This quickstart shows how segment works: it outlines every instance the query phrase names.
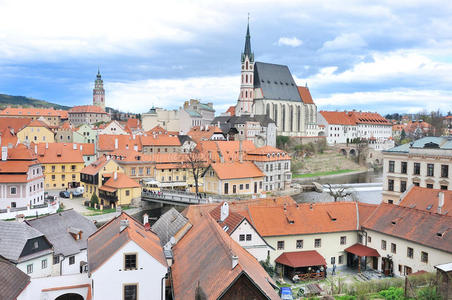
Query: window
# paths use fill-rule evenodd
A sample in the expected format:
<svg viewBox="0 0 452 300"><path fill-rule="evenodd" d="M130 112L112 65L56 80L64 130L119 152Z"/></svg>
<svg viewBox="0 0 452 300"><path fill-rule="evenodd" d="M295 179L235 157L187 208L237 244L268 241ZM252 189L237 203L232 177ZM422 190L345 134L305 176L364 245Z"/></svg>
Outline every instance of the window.
<svg viewBox="0 0 452 300"><path fill-rule="evenodd" d="M321 247L321 239L315 239L315 243L314 244L315 248L317 248Z"/></svg>
<svg viewBox="0 0 452 300"><path fill-rule="evenodd" d="M303 247L303 240L297 240L296 243L296 248L298 249L302 249Z"/></svg>
<svg viewBox="0 0 452 300"><path fill-rule="evenodd" d="M395 254L396 254L396 244L392 243L391 243L391 252Z"/></svg>
<svg viewBox="0 0 452 300"><path fill-rule="evenodd" d="M126 270L137 269L136 256L136 254L125 254L124 257L124 269Z"/></svg>
<svg viewBox="0 0 452 300"><path fill-rule="evenodd" d="M239 237L239 241L244 241L245 239L245 235L244 234L240 234Z"/></svg>
<svg viewBox="0 0 452 300"><path fill-rule="evenodd" d="M445 178L449 178L448 177L449 166L447 165L441 165L441 177Z"/></svg>
<svg viewBox="0 0 452 300"><path fill-rule="evenodd" d="M27 264L27 274L31 274L33 271L33 264L29 264L28 266Z"/></svg>
<svg viewBox="0 0 452 300"><path fill-rule="evenodd" d="M54 265L59 263L59 256L54 256L53 259L53 263Z"/></svg>
<svg viewBox="0 0 452 300"><path fill-rule="evenodd" d="M409 258L413 258L413 248L409 247L407 247L407 257Z"/></svg>
<svg viewBox="0 0 452 300"><path fill-rule="evenodd" d="M407 162L401 162L401 173L403 174L407 174Z"/></svg>
<svg viewBox="0 0 452 300"><path fill-rule="evenodd" d="M426 263L428 263L428 253L423 251L421 253L421 262Z"/></svg>
<svg viewBox="0 0 452 300"><path fill-rule="evenodd" d="M387 241L383 240L381 242L381 248L382 250L386 250L386 242Z"/></svg>
<svg viewBox="0 0 452 300"><path fill-rule="evenodd" d="M74 171L76 170L76 165L71 165L71 170Z"/></svg>
<svg viewBox="0 0 452 300"><path fill-rule="evenodd" d="M394 180L390 179L388 181L388 190L390 191L394 191Z"/></svg>
<svg viewBox="0 0 452 300"><path fill-rule="evenodd" d="M61 166L62 172L65 172L65 165L63 165Z"/></svg>
<svg viewBox="0 0 452 300"><path fill-rule="evenodd" d="M331 260L331 264L335 264L335 260L336 262L335 257L331 257L330 262Z"/></svg>
<svg viewBox="0 0 452 300"><path fill-rule="evenodd" d="M441 185L440 188L442 190L447 190L448 188L448 186L446 185Z"/></svg>
<svg viewBox="0 0 452 300"><path fill-rule="evenodd" d="M246 190L249 190L249 184L246 184L245 187Z"/></svg>
<svg viewBox="0 0 452 300"><path fill-rule="evenodd" d="M345 245L346 243L346 236L341 236L340 239L340 243L341 245Z"/></svg>
<svg viewBox="0 0 452 300"><path fill-rule="evenodd" d="M243 190L243 184L240 184L239 189L242 190Z"/></svg>
<svg viewBox="0 0 452 300"><path fill-rule="evenodd" d="M124 300L136 300L137 298L137 285L135 284L126 284L128 285L124 285Z"/></svg>
<svg viewBox="0 0 452 300"><path fill-rule="evenodd" d="M368 243L371 243L372 240L370 235L369 237L368 235L367 239Z"/></svg>
<svg viewBox="0 0 452 300"><path fill-rule="evenodd" d="M133 175L134 176L136 172L136 169L135 168L131 168L131 175ZM162 171L163 173L163 170Z"/></svg>
<svg viewBox="0 0 452 300"><path fill-rule="evenodd" d="M278 241L277 244L277 250L284 250L284 241Z"/></svg>
<svg viewBox="0 0 452 300"><path fill-rule="evenodd" d="M15 187L11 187L10 190L10 194L13 195L17 194L17 188Z"/></svg>
<svg viewBox="0 0 452 300"><path fill-rule="evenodd" d="M402 193L406 191L407 184L406 181L401 181L400 184L400 192L402 192Z"/></svg>
<svg viewBox="0 0 452 300"><path fill-rule="evenodd" d="M427 176L434 176L434 164L427 164Z"/></svg>
<svg viewBox="0 0 452 300"><path fill-rule="evenodd" d="M47 259L43 259L42 261L41 259L41 269L43 269L47 268Z"/></svg>
<svg viewBox="0 0 452 300"><path fill-rule="evenodd" d="M426 187L430 189L433 189L433 184L427 184Z"/></svg>
<svg viewBox="0 0 452 300"><path fill-rule="evenodd" d="M247 234L246 236L246 240L249 241L251 241L252 237L251 234Z"/></svg>
<svg viewBox="0 0 452 300"><path fill-rule="evenodd" d="M75 262L75 256L70 256L69 259L69 265L73 265Z"/></svg>
<svg viewBox="0 0 452 300"><path fill-rule="evenodd" d="M388 172L393 173L394 173L394 169L395 163L394 161L389 161L389 167Z"/></svg>
<svg viewBox="0 0 452 300"><path fill-rule="evenodd" d="M39 245L38 241L34 241L33 245L33 249L37 249L39 246Z"/></svg>
<svg viewBox="0 0 452 300"><path fill-rule="evenodd" d="M130 194L130 190L126 190L125 193L126 196L129 196Z"/></svg>
<svg viewBox="0 0 452 300"><path fill-rule="evenodd" d="M414 175L420 175L420 163L414 163Z"/></svg>
<svg viewBox="0 0 452 300"><path fill-rule="evenodd" d="M343 255L340 255L338 258L338 262L339 264L343 264Z"/></svg>

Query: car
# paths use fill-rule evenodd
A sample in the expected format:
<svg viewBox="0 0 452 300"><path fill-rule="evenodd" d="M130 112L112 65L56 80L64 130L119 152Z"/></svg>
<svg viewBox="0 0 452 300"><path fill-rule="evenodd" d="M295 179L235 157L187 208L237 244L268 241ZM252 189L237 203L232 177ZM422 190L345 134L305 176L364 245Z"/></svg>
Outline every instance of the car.
<svg viewBox="0 0 452 300"><path fill-rule="evenodd" d="M293 296L292 291L290 287L281 287L279 291L280 296L282 300L293 300Z"/></svg>
<svg viewBox="0 0 452 300"><path fill-rule="evenodd" d="M73 197L81 197L83 196L83 192L82 192L79 190L74 190L72 193Z"/></svg>
<svg viewBox="0 0 452 300"><path fill-rule="evenodd" d="M70 193L67 191L61 191L59 194L60 197L65 198L70 198Z"/></svg>

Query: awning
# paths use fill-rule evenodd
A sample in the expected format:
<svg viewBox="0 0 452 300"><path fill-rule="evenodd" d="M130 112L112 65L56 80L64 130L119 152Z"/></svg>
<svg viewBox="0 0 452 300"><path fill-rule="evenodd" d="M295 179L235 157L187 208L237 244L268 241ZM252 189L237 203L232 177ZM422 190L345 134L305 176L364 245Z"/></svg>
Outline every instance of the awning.
<svg viewBox="0 0 452 300"><path fill-rule="evenodd" d="M289 266L293 268L305 267L314 266L323 266L327 265L324 257L314 250L308 251L285 252L280 255L275 261L276 262L283 265Z"/></svg>
<svg viewBox="0 0 452 300"><path fill-rule="evenodd" d="M354 254L361 257L380 257L380 256L377 250L374 249L364 245L357 243L345 249L344 251Z"/></svg>

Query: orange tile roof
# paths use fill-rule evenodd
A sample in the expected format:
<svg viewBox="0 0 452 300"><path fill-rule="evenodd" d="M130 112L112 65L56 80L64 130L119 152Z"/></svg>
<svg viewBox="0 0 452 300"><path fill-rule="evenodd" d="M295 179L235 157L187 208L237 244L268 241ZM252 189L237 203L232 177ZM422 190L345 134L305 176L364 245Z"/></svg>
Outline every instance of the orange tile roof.
<svg viewBox="0 0 452 300"><path fill-rule="evenodd" d="M142 149L141 139L136 135L134 140L132 135L115 135L99 134L98 137L98 151L103 151L126 150L133 150L135 145L138 147L138 151L141 151ZM119 140L118 141L118 149L115 149L115 139Z"/></svg>
<svg viewBox="0 0 452 300"><path fill-rule="evenodd" d="M249 178L264 177L264 173L253 163L248 161L241 162L243 163L238 162L212 163L210 166L215 172L220 180L231 179Z"/></svg>
<svg viewBox="0 0 452 300"><path fill-rule="evenodd" d="M382 203L363 224L362 227L365 229L371 230L417 243L422 245L452 253L452 217L422 210L397 205Z"/></svg>
<svg viewBox="0 0 452 300"><path fill-rule="evenodd" d="M287 205L285 210L283 206L268 207L256 206L249 206L250 217L257 231L263 236L277 236L303 234L323 233L358 230L357 217L357 204L354 202L331 202L329 203L307 203L292 205Z"/></svg>
<svg viewBox="0 0 452 300"><path fill-rule="evenodd" d="M313 250L309 250L305 251L285 252L275 259L277 263L294 268L304 267L317 266L326 266L327 264L323 256L318 253L317 251Z"/></svg>
<svg viewBox="0 0 452 300"><path fill-rule="evenodd" d="M432 189L415 186L412 186L403 198L399 204L401 206L408 207L431 212L438 212L439 197L439 193L444 193L444 204L441 210L442 214L451 215L452 217L452 191L448 190Z"/></svg>
<svg viewBox="0 0 452 300"><path fill-rule="evenodd" d="M144 135L138 137L141 139L141 144L144 146L181 146L180 141L178 137L176 136L172 136L164 134L159 134L154 136L152 135L148 135L146 136Z"/></svg>
<svg viewBox="0 0 452 300"><path fill-rule="evenodd" d="M306 87L298 86L298 91L303 103L308 104L314 104L314 102L310 93L309 89Z"/></svg>
<svg viewBox="0 0 452 300"><path fill-rule="evenodd" d="M207 131L205 126L195 126L191 128L187 135L191 138L197 143L199 143L199 141L203 141L210 140L212 136L214 133L218 133L222 134L223 133L221 129L216 126L211 125L207 127Z"/></svg>
<svg viewBox="0 0 452 300"><path fill-rule="evenodd" d="M271 146L264 146L247 152L246 154L246 158L247 160L256 161L270 161L289 160L291 159L287 152L284 151Z"/></svg>
<svg viewBox="0 0 452 300"><path fill-rule="evenodd" d="M48 125L45 123L39 120L35 119L36 120L33 120L25 126L28 127L43 127L48 128Z"/></svg>
<svg viewBox="0 0 452 300"><path fill-rule="evenodd" d="M213 162L220 162L220 158L219 153L220 152L225 162L239 161L239 155L240 141L200 141L196 147L206 158ZM253 142L248 140L244 140L242 144L243 157L245 158L246 153L255 149L256 148Z"/></svg>
<svg viewBox="0 0 452 300"><path fill-rule="evenodd" d="M23 144L20 144L13 148L8 148L7 161L0 161L0 182L5 183L23 182L27 182L32 180L36 180L38 178L34 178L30 180L28 178L28 172L30 167L39 164L34 153L31 149L27 147Z"/></svg>
<svg viewBox="0 0 452 300"><path fill-rule="evenodd" d="M56 110L52 108L51 109L43 108L14 108L10 107L12 108L5 108L2 112L1 110L0 115L9 116L24 116L28 117L35 116L58 116L61 118L67 118L67 111L61 110Z"/></svg>
<svg viewBox="0 0 452 300"><path fill-rule="evenodd" d="M141 129L141 123L139 119L133 118L129 118L126 123L125 126L127 128L131 130L134 130Z"/></svg>
<svg viewBox="0 0 452 300"><path fill-rule="evenodd" d="M38 143L38 159L40 163L46 164L51 163L55 164L60 163L84 163L82 153L79 148L74 150L71 143Z"/></svg>
<svg viewBox="0 0 452 300"><path fill-rule="evenodd" d="M82 106L76 106L72 107L69 111L69 113L92 113L107 114L101 107L92 105L84 105Z"/></svg>
<svg viewBox="0 0 452 300"><path fill-rule="evenodd" d="M346 112L340 111L320 111L319 113L324 117L328 124L347 125L356 125L356 123L350 118L349 117Z"/></svg>
<svg viewBox="0 0 452 300"><path fill-rule="evenodd" d="M224 203L222 203L218 205L212 210L210 212L211 217L224 229L226 225L227 226L227 230L225 230L230 236L245 218L245 216L241 215L241 214L231 210L230 209L228 217L225 220L221 222L220 220L221 214L221 208L223 204Z"/></svg>
<svg viewBox="0 0 452 300"><path fill-rule="evenodd" d="M389 121L377 113L366 112L348 111L350 112L342 111L320 111L320 113L325 119L329 124L346 125L368 124L381 125L392 125Z"/></svg>
<svg viewBox="0 0 452 300"><path fill-rule="evenodd" d="M156 234L148 230L138 221L123 211L120 215L114 218L102 226L101 228L88 238L88 256L89 268L91 273L95 272L98 268L120 249L124 245L129 241L133 241L137 244L165 267L167 266L166 260L164 256L162 247L160 244L160 240ZM128 227L121 232L120 231L120 220L128 220Z"/></svg>
<svg viewBox="0 0 452 300"><path fill-rule="evenodd" d="M89 165L83 168L80 172L81 173L89 175L93 175L97 174L108 161L106 157L104 155L97 160Z"/></svg>
<svg viewBox="0 0 452 300"><path fill-rule="evenodd" d="M232 116L235 116L235 108L237 107L233 106L231 106L227 109L226 113L229 113L231 117Z"/></svg>
<svg viewBox="0 0 452 300"><path fill-rule="evenodd" d="M194 225L178 243L173 247L174 261L172 268L173 290L175 299L195 299L196 290L201 290L206 295L206 299L218 299L242 276L246 276L267 299L280 299L271 284L275 285L273 281L255 258L244 249L217 225L213 219L206 214L198 223ZM232 254L238 257L238 264L232 269Z"/></svg>
<svg viewBox="0 0 452 300"><path fill-rule="evenodd" d="M151 135L155 133L156 134L166 134L168 133L167 130L166 130L162 127L158 125L154 127L153 128L146 132L146 134L150 134Z"/></svg>
<svg viewBox="0 0 452 300"><path fill-rule="evenodd" d="M375 210L378 206L377 204L371 204L359 202L358 203L359 220L360 226L369 218L369 217Z"/></svg>
<svg viewBox="0 0 452 300"><path fill-rule="evenodd" d="M6 117L0 117L0 129L5 129L7 128L12 129L15 134L25 127L31 122L31 118L24 118Z"/></svg>
<svg viewBox="0 0 452 300"><path fill-rule="evenodd" d="M17 136L16 135L12 133L12 129L8 128L2 128L4 129L0 129L0 142L1 140L0 146L14 146L17 144L18 140Z"/></svg>
<svg viewBox="0 0 452 300"><path fill-rule="evenodd" d="M113 174L103 185L103 186L112 188L116 189L127 188L135 188L140 187L140 184L139 184L135 181L123 173L117 173L117 179L115 180Z"/></svg>

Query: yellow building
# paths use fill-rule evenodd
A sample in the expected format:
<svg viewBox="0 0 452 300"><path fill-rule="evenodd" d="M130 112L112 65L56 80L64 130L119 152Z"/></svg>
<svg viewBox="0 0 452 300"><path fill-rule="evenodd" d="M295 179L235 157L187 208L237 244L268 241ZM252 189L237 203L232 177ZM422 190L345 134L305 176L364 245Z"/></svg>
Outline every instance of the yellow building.
<svg viewBox="0 0 452 300"><path fill-rule="evenodd" d="M17 132L17 137L20 143L28 143L32 142L35 143L39 143L43 142L52 143L56 140L54 138L54 134L48 127L48 125L41 121L37 120L33 120Z"/></svg>
<svg viewBox="0 0 452 300"><path fill-rule="evenodd" d="M141 186L135 181L123 173L114 172L113 174L104 174L104 177L110 176L105 182L99 189L100 203L103 205L110 205L114 207L121 205L127 205L131 204L132 200L137 199L141 199Z"/></svg>
<svg viewBox="0 0 452 300"><path fill-rule="evenodd" d="M263 185L263 181L264 175L254 163L247 161L242 162L218 163L212 163L203 174L204 182L204 192L223 195L256 194L261 193Z"/></svg>
<svg viewBox="0 0 452 300"><path fill-rule="evenodd" d="M156 180L160 182L160 186L163 188L184 189L190 189L191 193L195 191L195 182L192 170L188 164L183 162L178 163L163 163L155 164L155 168L154 172ZM203 180L204 182L202 175L204 170L202 167L199 171L198 186L199 187L198 191L203 193Z"/></svg>
<svg viewBox="0 0 452 300"><path fill-rule="evenodd" d="M115 172L124 173L124 171L113 159L109 159L106 157L101 157L101 158L81 170L80 178L81 184L84 188L84 197L90 199L94 192L99 197L99 188L101 187L104 180L104 174L111 174Z"/></svg>
<svg viewBox="0 0 452 300"><path fill-rule="evenodd" d="M74 144L54 143L41 143L37 145L38 159L41 164L45 178L45 189L61 189L77 187L80 185L80 172L84 167L84 162L82 153L80 149L72 145Z"/></svg>

